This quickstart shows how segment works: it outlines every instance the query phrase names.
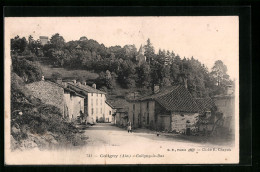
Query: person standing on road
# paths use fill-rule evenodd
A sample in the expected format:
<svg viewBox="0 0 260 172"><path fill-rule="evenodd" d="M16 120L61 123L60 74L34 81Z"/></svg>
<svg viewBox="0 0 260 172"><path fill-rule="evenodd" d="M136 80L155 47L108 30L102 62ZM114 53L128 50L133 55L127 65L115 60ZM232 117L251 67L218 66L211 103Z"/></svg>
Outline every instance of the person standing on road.
<svg viewBox="0 0 260 172"><path fill-rule="evenodd" d="M128 124L128 128L127 126L128 133L131 132L132 134L131 122L129 120Z"/></svg>

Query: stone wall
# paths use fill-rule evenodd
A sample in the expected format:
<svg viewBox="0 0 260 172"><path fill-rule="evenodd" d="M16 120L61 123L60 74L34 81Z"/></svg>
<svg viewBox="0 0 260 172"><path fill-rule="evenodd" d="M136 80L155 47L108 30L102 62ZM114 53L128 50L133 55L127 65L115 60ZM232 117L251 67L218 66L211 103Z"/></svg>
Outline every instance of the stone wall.
<svg viewBox="0 0 260 172"><path fill-rule="evenodd" d="M217 107L218 111L223 113L224 123L224 127L231 129L229 130L234 130L235 124L234 126L235 116L235 97L233 96L217 96L219 97L214 97L213 99Z"/></svg>
<svg viewBox="0 0 260 172"><path fill-rule="evenodd" d="M182 133L185 133L187 127L187 123L190 127L189 128L194 131L195 127L194 125L198 122L199 118L199 113L181 113L173 112L171 116L171 130L174 131ZM189 123L186 122L189 121Z"/></svg>
<svg viewBox="0 0 260 172"><path fill-rule="evenodd" d="M43 103L47 104L52 105L60 109L61 114L63 115L64 109L64 89L61 87L60 87L54 83L52 83L48 81L40 81L38 82L34 82L30 84L27 84L26 87L32 92L33 96L40 99Z"/></svg>

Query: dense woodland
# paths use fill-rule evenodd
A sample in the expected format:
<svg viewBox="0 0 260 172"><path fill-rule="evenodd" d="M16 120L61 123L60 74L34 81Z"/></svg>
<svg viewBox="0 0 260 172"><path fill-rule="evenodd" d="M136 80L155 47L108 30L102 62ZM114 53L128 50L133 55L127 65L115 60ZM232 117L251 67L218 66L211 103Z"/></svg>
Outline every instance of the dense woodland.
<svg viewBox="0 0 260 172"><path fill-rule="evenodd" d="M48 44L42 46L39 40L35 40L30 35L28 39L17 36L11 40L12 64L13 71L27 82L33 82L41 79L42 72L38 66L33 62L35 58L45 57L56 67L60 67L70 69L81 69L95 72L99 74L97 81L100 87L102 86L108 89L116 89L120 84L120 87L129 89L131 88L152 90L154 85L167 86L178 84L184 84L186 81L189 91L196 97L201 97L212 96L224 93L225 87L233 83L227 74L227 68L221 60L216 61L214 67L210 70L203 64L193 57L187 58L182 58L174 52L169 50L160 50L157 54L149 38L144 46L143 45L146 62L141 64L135 59L139 54L137 47L134 45L116 46L106 47L93 39L89 39L85 36L76 41L65 42L64 38L57 33L52 36ZM54 77L67 77L60 74L54 74ZM79 76L77 80L83 80Z"/></svg>

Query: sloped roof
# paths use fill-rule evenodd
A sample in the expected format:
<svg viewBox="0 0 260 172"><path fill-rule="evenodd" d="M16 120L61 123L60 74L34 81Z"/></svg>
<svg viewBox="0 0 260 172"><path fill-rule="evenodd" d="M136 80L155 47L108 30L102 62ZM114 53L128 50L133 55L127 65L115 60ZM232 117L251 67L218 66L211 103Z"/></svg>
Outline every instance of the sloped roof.
<svg viewBox="0 0 260 172"><path fill-rule="evenodd" d="M171 111L186 112L199 112L200 110L198 106L193 98L189 92L184 86L180 85L179 86L175 86L172 90L171 88L171 92L164 94L160 96L155 97L154 99L167 110Z"/></svg>
<svg viewBox="0 0 260 172"><path fill-rule="evenodd" d="M105 102L106 104L110 106L110 107L114 109L115 108L110 102L106 101Z"/></svg>
<svg viewBox="0 0 260 172"><path fill-rule="evenodd" d="M194 99L186 88L182 85L174 85L176 86L165 87L160 90L160 92L137 99L134 100L137 101L154 100L157 102L168 111L185 112L199 112L200 110Z"/></svg>
<svg viewBox="0 0 260 172"><path fill-rule="evenodd" d="M140 98L138 99L135 100L141 100L141 101L150 99L154 99L156 98L170 93L178 87L181 85L174 85L176 86L171 86L162 88L161 87L159 92L155 94L151 94Z"/></svg>
<svg viewBox="0 0 260 172"><path fill-rule="evenodd" d="M94 89L94 88L87 85L84 85L76 83L67 83L68 87L78 92L82 92L84 94L91 93L106 94L106 93L97 89Z"/></svg>
<svg viewBox="0 0 260 172"><path fill-rule="evenodd" d="M209 111L214 110L218 109L217 108L214 102L211 98L196 98L195 100L198 106L199 107L201 112Z"/></svg>

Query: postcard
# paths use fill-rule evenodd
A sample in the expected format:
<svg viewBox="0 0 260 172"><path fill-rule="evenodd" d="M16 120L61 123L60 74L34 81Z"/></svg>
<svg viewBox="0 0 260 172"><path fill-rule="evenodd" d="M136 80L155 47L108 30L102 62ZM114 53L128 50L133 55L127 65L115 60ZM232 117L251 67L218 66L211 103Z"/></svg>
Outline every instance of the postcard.
<svg viewBox="0 0 260 172"><path fill-rule="evenodd" d="M5 94L5 165L104 165L127 164L239 164L239 16L153 16L119 17L4 17L4 24L5 54L4 58Z"/></svg>

